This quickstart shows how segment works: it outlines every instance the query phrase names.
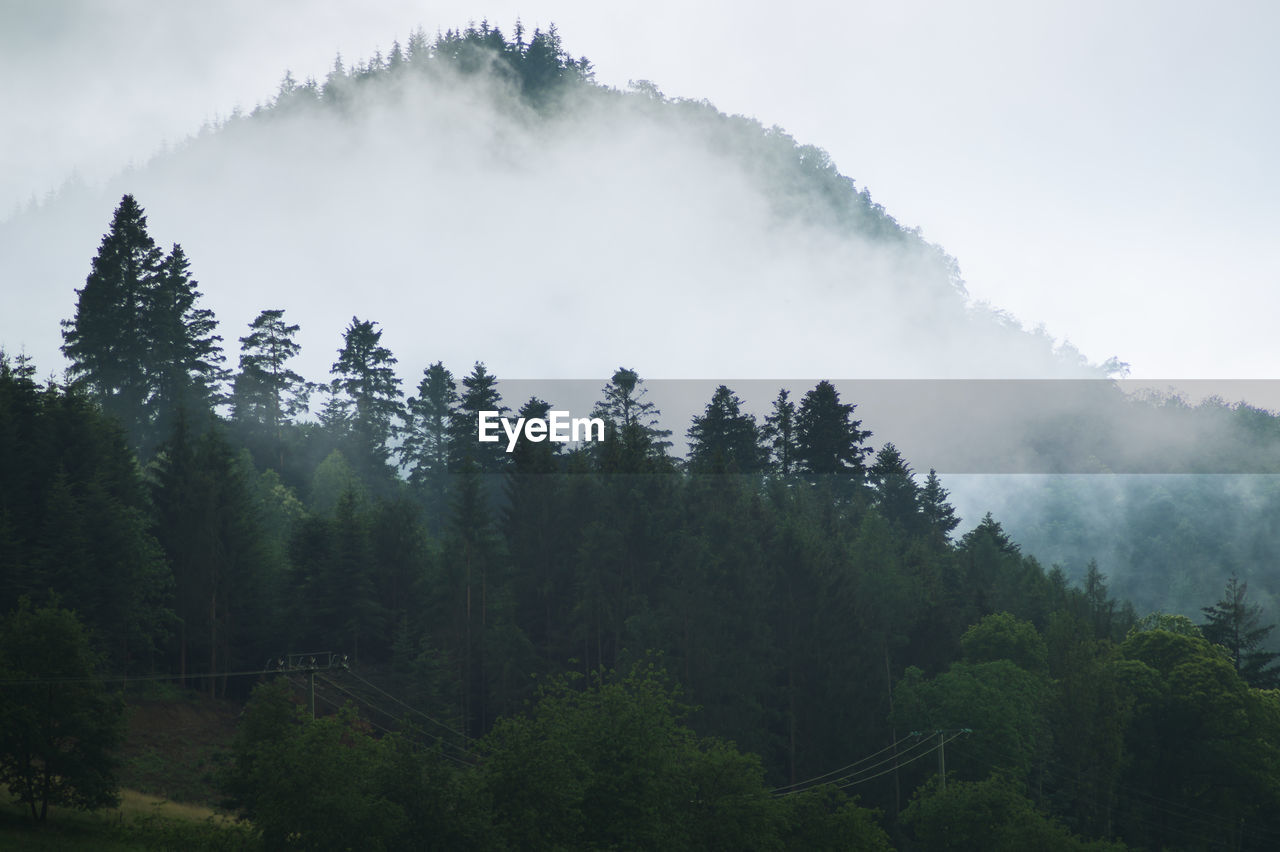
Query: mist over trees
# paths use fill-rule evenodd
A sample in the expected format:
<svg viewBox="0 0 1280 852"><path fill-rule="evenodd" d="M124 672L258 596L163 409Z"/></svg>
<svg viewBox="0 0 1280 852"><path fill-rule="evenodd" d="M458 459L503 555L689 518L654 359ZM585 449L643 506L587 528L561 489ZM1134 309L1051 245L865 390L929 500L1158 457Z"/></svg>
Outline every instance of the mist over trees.
<svg viewBox="0 0 1280 852"><path fill-rule="evenodd" d="M478 358L455 373L438 354L402 363L417 384L401 382L388 316L360 310L321 347L327 375L309 371L304 304L271 300L245 323L235 374L226 371L218 326L179 244L162 253L135 196L122 197L63 330L68 377L41 383L30 359L0 355L0 613L0 766L4 783L31 807L13 725L48 705L54 676L84 680L78 699L110 723L114 704L98 675L173 677L193 692L248 701L222 789L265 846L400 846L425 836L455 848L1062 848L1271 848L1280 832L1280 702L1265 616L1236 577L1198 600L1204 626L1171 614L1140 615L1113 587L1108 562L1089 562L1078 585L1057 564L1046 568L992 512L962 535L948 486L935 469L920 474L892 436L866 429L860 404L825 378L800 394L778 389L768 414L757 420L730 384L720 384L688 424L667 423L636 366L609 367L591 412L605 423L602 441L477 440L481 412L545 419L556 399L503 399L496 367ZM287 78L273 104L217 132L258 132L297 113L358 113L362 92L435 65L501 82L528 121L553 120L583 91L709 122L712 139L769 147L800 189L772 197L772 213L852 229L872 242L923 247L816 153L771 133L716 134L727 119L705 105L665 100L643 85L629 96L592 89L589 62L566 55L553 29L510 39L488 25L409 43L349 68L339 60L323 84ZM346 659L346 668L318 673L320 706L313 720L263 662L324 648ZM110 724L76 735L84 746L82 805L112 799ZM77 651L59 670L28 646L33 622ZM1275 419L1249 420L1260 441L1223 448L1225 457L1270 449ZM925 251L944 293L960 298L946 256ZM499 346L477 307L469 331ZM1150 557L1190 571L1171 545ZM1189 521L1154 541L1205 533ZM324 401L313 419L305 400L323 387ZM1066 493L1064 525L1082 515Z"/></svg>

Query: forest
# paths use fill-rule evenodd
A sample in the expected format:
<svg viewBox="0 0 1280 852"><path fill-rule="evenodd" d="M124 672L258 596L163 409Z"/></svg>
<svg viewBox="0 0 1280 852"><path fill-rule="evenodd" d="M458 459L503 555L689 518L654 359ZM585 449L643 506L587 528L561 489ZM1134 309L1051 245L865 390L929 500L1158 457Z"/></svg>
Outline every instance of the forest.
<svg viewBox="0 0 1280 852"><path fill-rule="evenodd" d="M231 753L219 769L220 803L245 830L209 829L208 848L405 849L1273 849L1280 840L1280 683L1268 614L1249 596L1247 560L1189 616L1139 610L1110 592L1105 564L1089 562L1075 583L1061 565L1041 565L990 513L965 534L941 475L914 469L888 435L874 435L831 380L798 394L781 389L760 420L723 384L688 425L665 422L636 366L620 366L600 388L592 415L606 423L602 442L478 442L480 412L544 418L558 400L506 399L486 365L399 364L377 320L353 316L334 346L327 377L299 374L299 331L288 306L266 305L238 335L219 326L181 244L156 245L140 198L121 197L61 330L66 376L45 380L29 357L0 352L0 777L33 824L46 823L50 806L96 810L119 801L116 754L131 688L153 679L242 709ZM552 109L566 87L592 86L589 61L568 57L553 30L507 37L488 25L409 44L319 83L287 80L274 104L240 121L269 121L288 109L338 109L351 90L432 63L502 69L533 109ZM866 198L833 182L833 203L898 240L902 231ZM1274 415L1213 405L1208 411L1243 424L1273 454Z"/></svg>

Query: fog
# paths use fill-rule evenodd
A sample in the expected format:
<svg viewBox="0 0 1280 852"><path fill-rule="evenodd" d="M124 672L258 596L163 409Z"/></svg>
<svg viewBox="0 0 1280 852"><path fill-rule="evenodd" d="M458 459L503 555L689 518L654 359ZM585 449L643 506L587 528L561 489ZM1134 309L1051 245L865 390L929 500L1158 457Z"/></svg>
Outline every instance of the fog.
<svg viewBox="0 0 1280 852"><path fill-rule="evenodd" d="M1213 419L1171 420L1122 408L1104 368L968 296L956 262L912 231L902 229L835 172L823 153L746 118L725 116L706 103L665 99L651 87L577 91L552 111L535 111L498 75L461 76L438 66L428 75L404 75L355 89L343 109L296 104L226 121L103 183L70 183L47 201L0 225L0 347L32 356L42 376L61 372L59 321L73 315L76 293L122 193L132 193L147 210L151 234L163 247L180 242L220 327L231 368L248 323L263 309L280 308L301 327L299 372L323 382L352 317L379 322L408 394L437 359L461 376L478 360L503 379L506 402L514 409L532 392L581 414L617 367L632 367L646 378L677 442L716 384L732 386L760 417L781 385L797 398L819 378L835 378L873 434L872 445L895 441L917 470L965 473L1204 471L1201 448L1230 441L1235 432ZM1088 553L1108 571L1166 593L1158 578L1133 573L1134 547L1117 543L1119 511L1099 512L1097 525L1068 542L1044 534L1043 481L967 476L947 480L968 527L990 508L1038 553L1078 574ZM939 380L1086 379L1085 383L952 382ZM1205 571L1203 584L1216 587L1225 566ZM1208 471L1237 470L1235 457ZM1107 501L1078 491L1075 503Z"/></svg>
<svg viewBox="0 0 1280 852"><path fill-rule="evenodd" d="M1049 337L1025 333L997 313L970 302L948 257L919 238L879 239L841 222L798 166L800 153L788 137L745 120L727 120L708 106L667 103L646 93L586 92L548 119L534 113L494 79L437 73L365 88L347 111L296 109L230 122L98 187L70 186L48 203L0 227L0 281L10 297L0 325L0 339L10 351L24 349L44 372L60 370L58 321L67 317L120 194L131 192L143 205L158 244L182 243L235 364L236 340L260 309L281 308L302 328L302 373L323 380L352 316L379 322L408 385L435 359L464 372L478 359L503 378L607 378L621 363L660 378L899 377L1050 377L1090 375L1076 352L1056 352Z"/></svg>

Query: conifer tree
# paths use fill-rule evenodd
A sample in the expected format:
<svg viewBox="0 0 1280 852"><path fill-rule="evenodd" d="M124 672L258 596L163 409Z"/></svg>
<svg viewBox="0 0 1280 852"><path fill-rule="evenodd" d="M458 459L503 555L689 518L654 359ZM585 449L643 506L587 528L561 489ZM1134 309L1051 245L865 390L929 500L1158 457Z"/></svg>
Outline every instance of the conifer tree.
<svg viewBox="0 0 1280 852"><path fill-rule="evenodd" d="M503 405L497 387L497 377L487 372L483 362L476 362L472 372L462 380L463 388L459 397L456 413L450 424L450 447L449 468L451 473L460 473L469 464L479 473L498 473L505 469L508 462L505 437L498 441L481 443L478 439L480 411L497 412L499 416L509 413L509 408Z"/></svg>
<svg viewBox="0 0 1280 852"><path fill-rule="evenodd" d="M946 541L960 522L953 507L946 501L950 493L943 487L935 469L931 468L924 484L919 493L921 512L930 530L943 541Z"/></svg>
<svg viewBox="0 0 1280 852"><path fill-rule="evenodd" d="M854 404L842 403L832 382L823 380L803 397L796 416L797 458L803 471L818 475L843 474L860 479L865 471L864 459L872 451L862 444L872 433L861 429L861 421L853 419Z"/></svg>
<svg viewBox="0 0 1280 852"><path fill-rule="evenodd" d="M168 435L178 411L185 411L194 424L220 400L220 387L226 375L220 366L223 358L213 312L196 306L199 294L184 252L177 243L165 257L147 232L145 214L132 195L125 195L115 212L110 231L103 238L84 288L79 290L75 318L63 322L64 353L71 362L70 378L124 425L132 446L148 454Z"/></svg>
<svg viewBox="0 0 1280 852"><path fill-rule="evenodd" d="M124 426L133 446L138 446L146 433L149 419L146 404L151 391L147 367L149 359L146 311L156 279L160 274L165 259L148 232L146 215L132 195L125 195L116 209L108 233L104 235L83 288L76 290L78 298L74 318L62 322L64 343L61 349L71 363L69 377Z"/></svg>
<svg viewBox="0 0 1280 852"><path fill-rule="evenodd" d="M646 399L647 390L637 372L628 368L619 368L602 391L603 397L597 404L592 416L603 418L606 424L605 440L594 445L600 469L605 472L629 473L652 472L669 469L670 463L666 453L671 444L667 439L671 432L658 427L659 411L654 403Z"/></svg>
<svg viewBox="0 0 1280 852"><path fill-rule="evenodd" d="M240 368L235 380L232 402L234 420L260 425L276 435L291 418L307 410L312 385L286 364L300 353L301 346L293 339L301 327L285 323L282 309L263 310L250 324L250 333L239 339L241 345Z"/></svg>
<svg viewBox="0 0 1280 852"><path fill-rule="evenodd" d="M690 444L688 467L692 473L756 473L763 469L766 456L760 442L760 435L754 416L742 412L740 399L724 385L719 385L703 414L695 417L687 434Z"/></svg>
<svg viewBox="0 0 1280 852"><path fill-rule="evenodd" d="M530 441L521 433L511 454L512 469L514 473L539 475L552 473L557 470L557 457L561 454L562 444L548 440ZM532 396L517 412L517 417L528 420L549 418L552 404Z"/></svg>
<svg viewBox="0 0 1280 852"><path fill-rule="evenodd" d="M224 359L220 344L222 338L214 333L217 324L211 309L196 307L200 294L190 273L188 261L180 245L174 244L148 292L148 298L144 306L147 338L150 348L150 407L153 413L152 440L156 442L171 431L178 412L183 412L193 423L209 413L221 398L221 387L226 374L221 365Z"/></svg>
<svg viewBox="0 0 1280 852"><path fill-rule="evenodd" d="M1231 653L1236 671L1252 686L1263 688L1280 688L1280 671L1273 666L1280 654L1262 649L1263 644L1276 625L1260 626L1261 606L1246 602L1248 584L1233 574L1228 581L1223 598L1213 605L1201 608L1208 620L1201 628L1206 639L1224 647Z"/></svg>
<svg viewBox="0 0 1280 852"><path fill-rule="evenodd" d="M264 603L261 593L271 572L270 555L243 472L233 450L217 427L193 436L181 414L160 457L154 486L158 536L172 567L175 586L175 609L178 617L177 652L179 671L184 675L194 671L224 671L258 656L253 637L262 621ZM225 689L225 683L206 681L198 684L211 692Z"/></svg>
<svg viewBox="0 0 1280 852"><path fill-rule="evenodd" d="M357 449L368 459L383 467L390 455L389 441L397 435L397 421L403 417L401 401L400 381L392 368L398 361L388 349L380 344L382 332L375 328L375 323L354 317L344 333L344 345L338 352L338 359L332 366L332 388L343 404L350 436Z"/></svg>
<svg viewBox="0 0 1280 852"><path fill-rule="evenodd" d="M868 478L873 489L873 503L884 518L904 531L915 532L920 514L919 495L911 469L892 442L885 444L877 454L874 462L868 470Z"/></svg>
<svg viewBox="0 0 1280 852"><path fill-rule="evenodd" d="M762 432L762 438L770 454L772 470L785 477L793 473L797 464L796 405L789 400L789 390L781 389L774 403L771 413L766 416Z"/></svg>
<svg viewBox="0 0 1280 852"><path fill-rule="evenodd" d="M401 463L407 469L410 484L421 490L426 497L433 516L442 513L444 506L443 498L450 461L450 435L458 399L457 386L452 375L440 361L424 369L416 397L409 398L406 407L407 413L403 444L400 451Z"/></svg>

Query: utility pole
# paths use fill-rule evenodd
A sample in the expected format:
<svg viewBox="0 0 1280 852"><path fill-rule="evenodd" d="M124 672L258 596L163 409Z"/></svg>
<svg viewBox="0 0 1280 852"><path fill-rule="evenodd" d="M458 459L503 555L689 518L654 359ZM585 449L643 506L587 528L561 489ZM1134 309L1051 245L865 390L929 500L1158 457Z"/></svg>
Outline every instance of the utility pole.
<svg viewBox="0 0 1280 852"><path fill-rule="evenodd" d="M941 730L937 731L939 738L939 765L940 791L945 793L946 785L945 748L945 732Z"/></svg>
<svg viewBox="0 0 1280 852"><path fill-rule="evenodd" d="M315 702L315 675L318 670L348 669L348 656L330 652L313 652L301 654L290 654L268 661L264 668L287 674L305 671L308 675L308 686L309 708L312 720L316 719Z"/></svg>

